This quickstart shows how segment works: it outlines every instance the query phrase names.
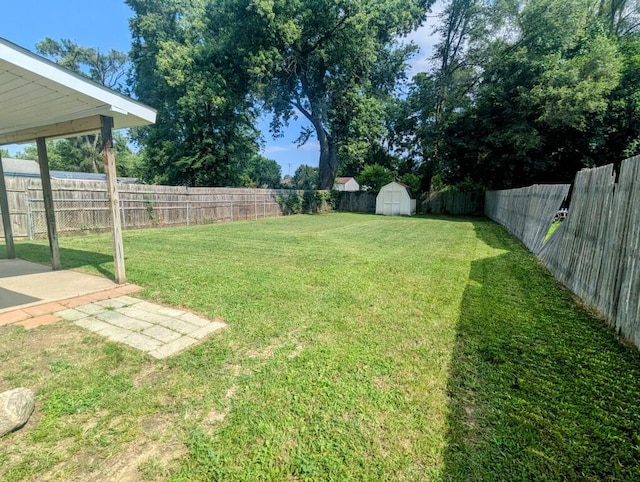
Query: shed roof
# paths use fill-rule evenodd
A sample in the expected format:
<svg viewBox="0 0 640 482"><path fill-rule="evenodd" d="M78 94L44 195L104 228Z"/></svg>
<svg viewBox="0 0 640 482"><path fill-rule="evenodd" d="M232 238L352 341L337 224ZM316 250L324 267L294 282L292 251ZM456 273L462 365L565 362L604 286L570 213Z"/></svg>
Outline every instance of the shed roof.
<svg viewBox="0 0 640 482"><path fill-rule="evenodd" d="M40 169L38 163L33 160L18 159L12 158L2 157L1 161L3 169L5 175L25 175L39 177L40 175Z"/></svg>
<svg viewBox="0 0 640 482"><path fill-rule="evenodd" d="M100 115L114 118L114 128L121 128L147 125L155 122L156 111L149 107L89 80L4 39L0 38L0 103L2 110L0 117L0 145L31 141L38 137L57 137L70 136L100 129Z"/></svg>

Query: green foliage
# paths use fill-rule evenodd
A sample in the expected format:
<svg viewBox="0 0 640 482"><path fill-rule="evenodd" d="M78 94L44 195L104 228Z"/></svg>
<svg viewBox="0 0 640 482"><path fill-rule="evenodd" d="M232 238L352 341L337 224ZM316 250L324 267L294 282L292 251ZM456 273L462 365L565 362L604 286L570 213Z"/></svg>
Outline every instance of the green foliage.
<svg viewBox="0 0 640 482"><path fill-rule="evenodd" d="M104 166L102 154L99 147L99 135L86 135L67 139L51 140L47 141L47 151L50 169L55 170L76 172L104 173ZM127 177L139 177L142 160L140 154L132 151L125 136L119 130L113 133L117 175ZM16 153L17 158L33 160L38 160L37 148L35 144L25 145L21 152Z"/></svg>
<svg viewBox="0 0 640 482"><path fill-rule="evenodd" d="M421 172L426 180L439 174L447 185L455 185L467 179L492 188L519 186L540 182L570 182L577 170L618 160L638 152L640 132L634 94L637 88L634 56L638 13L626 2L600 2L596 7L586 0L532 0L525 2L474 2L453 0L445 7L443 22L438 28L441 40L436 49L436 58L441 63L433 73L416 76L408 96L399 106L408 122L398 122L396 138L406 151L422 157Z"/></svg>
<svg viewBox="0 0 640 482"><path fill-rule="evenodd" d="M394 174L389 169L378 164L366 165L357 178L357 180L363 190L370 190L376 192L380 190L385 185L395 180Z"/></svg>
<svg viewBox="0 0 640 482"><path fill-rule="evenodd" d="M35 45L37 53L68 69L80 74L106 87L117 90L122 91L125 78L130 66L128 55L124 52L113 50L103 53L93 47L83 47L68 39L55 40L50 37L46 37Z"/></svg>
<svg viewBox="0 0 640 482"><path fill-rule="evenodd" d="M274 160L266 158L260 155L256 155L250 159L243 172L244 178L243 184L247 187L268 188L276 189L280 187L282 174L280 165Z"/></svg>
<svg viewBox="0 0 640 482"><path fill-rule="evenodd" d="M302 195L295 191L292 191L291 193L282 196L278 196L276 199L282 211L283 215L287 215L300 214L303 212L303 204L304 200Z"/></svg>
<svg viewBox="0 0 640 482"><path fill-rule="evenodd" d="M413 193L417 194L421 189L421 178L417 175L412 173L408 173L399 177L399 182L405 185L411 189Z"/></svg>
<svg viewBox="0 0 640 482"><path fill-rule="evenodd" d="M209 3L207 32L212 43L223 45L230 58L237 58L242 71L249 74L254 92L274 115L272 130L277 136L291 119L300 114L311 124L301 132L299 143L303 144L314 134L320 145L319 188L328 190L333 184L339 165L338 152L352 157L365 148L367 139L373 139L381 132L383 103L403 74L405 61L414 50L413 46L397 46L396 38L409 32L423 21L432 0L412 0L399 3L394 0L353 0L349 1L317 0L303 2L293 0L259 1L234 0L220 4Z"/></svg>
<svg viewBox="0 0 640 482"><path fill-rule="evenodd" d="M227 35L205 21L209 6L212 16L223 5L213 2L127 0L136 15L131 21L132 41L131 59L133 64L132 83L133 92L142 101L158 109L157 124L136 130L136 140L144 145L144 177L151 182L195 186L237 186L248 180L243 175L244 170L259 153L259 135L254 126L257 115L249 94L250 76L239 64L242 60L238 54L226 49Z"/></svg>
<svg viewBox="0 0 640 482"><path fill-rule="evenodd" d="M296 170L293 177L293 188L301 190L312 190L318 188L318 176L319 172L318 168L302 164Z"/></svg>

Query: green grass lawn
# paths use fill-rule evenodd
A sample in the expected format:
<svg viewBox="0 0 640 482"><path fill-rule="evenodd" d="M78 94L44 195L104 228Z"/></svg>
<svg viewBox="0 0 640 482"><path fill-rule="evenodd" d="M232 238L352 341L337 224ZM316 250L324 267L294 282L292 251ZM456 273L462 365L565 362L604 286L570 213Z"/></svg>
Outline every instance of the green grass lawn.
<svg viewBox="0 0 640 482"><path fill-rule="evenodd" d="M551 480L640 480L640 354L616 339L609 329L578 306L522 246L501 227L482 219L392 218L347 213L280 218L220 225L124 232L128 279L144 287L141 296L150 300L186 308L209 317L224 319L230 326L197 347L161 362L62 322L28 332L14 326L0 327L0 390L26 385L36 390L38 409L26 429L0 439L0 480L126 479L190 481L207 480L485 480L508 481ZM60 239L64 267L112 276L111 243L108 234ZM49 248L42 242L19 242L16 249L20 258L46 262Z"/></svg>

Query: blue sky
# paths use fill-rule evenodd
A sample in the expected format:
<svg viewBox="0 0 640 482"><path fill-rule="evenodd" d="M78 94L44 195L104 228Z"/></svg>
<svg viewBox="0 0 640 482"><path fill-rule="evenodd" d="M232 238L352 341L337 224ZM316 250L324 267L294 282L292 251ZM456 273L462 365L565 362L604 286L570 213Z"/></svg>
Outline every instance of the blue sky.
<svg viewBox="0 0 640 482"><path fill-rule="evenodd" d="M127 21L134 14L123 0L4 0L2 4L2 11L0 23L0 37L33 51L37 42L48 36L56 39L67 38L80 45L106 51L112 49L129 52L131 39ZM298 149L293 142L298 136L302 120L292 123L285 133L285 137L274 140L268 132L268 119L264 119L260 124L265 142L264 155L275 160L281 165L283 175L293 174L299 165L306 164L313 166L318 166L319 149L316 139L312 139L304 146ZM412 60L412 73L426 69L433 42L429 35L433 27L425 26L410 37L421 47L421 52ZM13 153L21 148L10 147L9 152Z"/></svg>

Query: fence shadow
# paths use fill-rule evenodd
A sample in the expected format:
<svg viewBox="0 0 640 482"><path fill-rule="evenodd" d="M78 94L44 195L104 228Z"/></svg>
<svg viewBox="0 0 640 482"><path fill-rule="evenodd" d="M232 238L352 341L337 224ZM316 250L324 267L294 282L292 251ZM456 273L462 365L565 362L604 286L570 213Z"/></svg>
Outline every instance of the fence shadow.
<svg viewBox="0 0 640 482"><path fill-rule="evenodd" d="M63 269L92 268L103 276L112 280L116 280L113 268L113 257L101 253L60 247L60 256ZM49 246L44 244L39 244L24 242L20 242L16 244L16 256L20 259L51 266L51 256ZM0 259L6 258L5 244L0 244Z"/></svg>
<svg viewBox="0 0 640 482"><path fill-rule="evenodd" d="M498 480L521 481L538 480L640 480L639 451L640 418L637 403L640 392L640 353L621 343L607 327L575 304L569 293L558 286L549 274L524 252L524 248L505 231L478 222L475 226L478 239L502 251L498 256L479 260L472 264L468 285L464 293L450 367L447 445L444 455L444 480Z"/></svg>

